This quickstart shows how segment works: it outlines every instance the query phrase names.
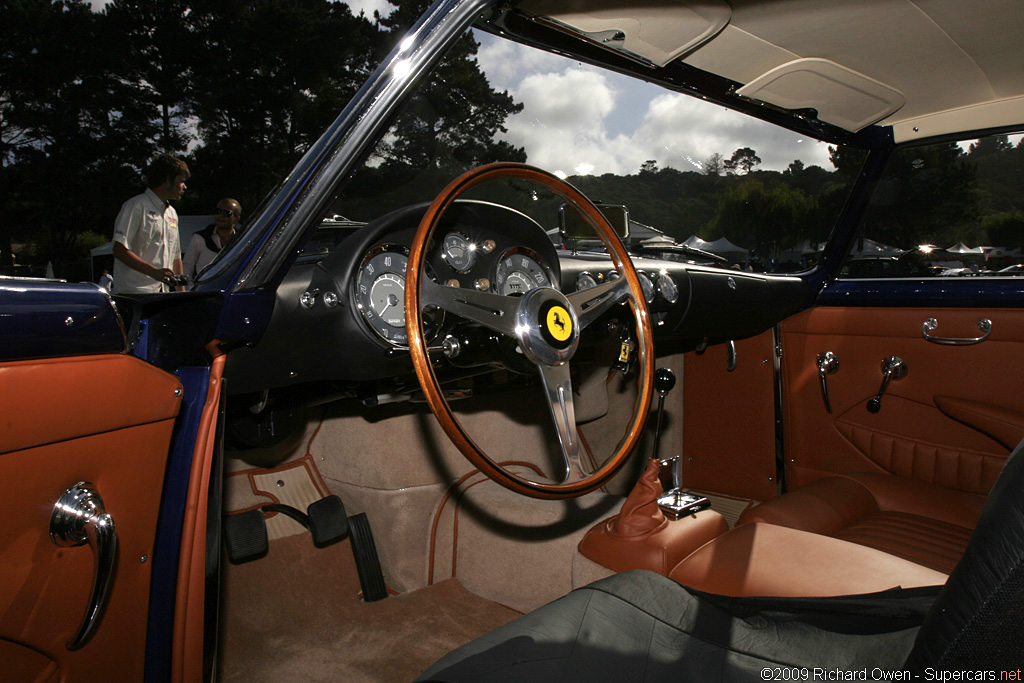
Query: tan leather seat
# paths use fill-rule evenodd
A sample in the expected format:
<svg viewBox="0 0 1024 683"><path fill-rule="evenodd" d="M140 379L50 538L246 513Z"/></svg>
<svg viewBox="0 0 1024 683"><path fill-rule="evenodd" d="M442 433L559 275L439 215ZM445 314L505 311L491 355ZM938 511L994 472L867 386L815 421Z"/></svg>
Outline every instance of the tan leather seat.
<svg viewBox="0 0 1024 683"><path fill-rule="evenodd" d="M821 534L876 549L938 571L948 574L960 559L986 499L982 496L891 475L868 473L852 473L824 478L748 510L741 516L738 525L760 522Z"/></svg>
<svg viewBox="0 0 1024 683"><path fill-rule="evenodd" d="M740 526L706 544L683 560L669 573L669 577L684 585L714 594L733 596L815 597L872 593L899 587L906 588L945 584L946 574L869 547L819 534L770 524L754 523Z"/></svg>

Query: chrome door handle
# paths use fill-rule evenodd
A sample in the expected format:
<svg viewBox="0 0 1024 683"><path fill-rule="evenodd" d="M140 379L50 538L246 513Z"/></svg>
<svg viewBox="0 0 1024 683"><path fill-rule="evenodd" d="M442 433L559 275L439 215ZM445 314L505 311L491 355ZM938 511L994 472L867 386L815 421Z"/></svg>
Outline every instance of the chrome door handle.
<svg viewBox="0 0 1024 683"><path fill-rule="evenodd" d="M881 386L877 395L868 401L867 406L868 411L874 414L879 412L881 407L881 399L890 381L901 380L907 375L907 366L904 360L895 356L890 356L882 363L883 377Z"/></svg>
<svg viewBox="0 0 1024 683"><path fill-rule="evenodd" d="M951 338L934 336L929 333L938 328L938 321L934 318L929 318L924 321L922 328L922 335L927 341L938 344L945 345L963 346L977 344L986 340L990 335L992 328L992 322L988 319L982 319L978 321L977 326L979 330L983 333L981 336L972 338Z"/></svg>
<svg viewBox="0 0 1024 683"><path fill-rule="evenodd" d="M117 549L117 536L113 518L105 511L102 499L91 482L79 482L64 493L54 506L50 521L50 534L52 542L59 547L73 547L88 544L92 549L95 556L93 584L85 615L78 630L67 643L68 650L77 650L89 641L98 625L108 598L113 576Z"/></svg>
<svg viewBox="0 0 1024 683"><path fill-rule="evenodd" d="M828 413L832 412L830 404L827 381L827 376L836 373L839 369L839 361L837 355L830 351L820 353L817 357L817 365L821 389L825 406Z"/></svg>

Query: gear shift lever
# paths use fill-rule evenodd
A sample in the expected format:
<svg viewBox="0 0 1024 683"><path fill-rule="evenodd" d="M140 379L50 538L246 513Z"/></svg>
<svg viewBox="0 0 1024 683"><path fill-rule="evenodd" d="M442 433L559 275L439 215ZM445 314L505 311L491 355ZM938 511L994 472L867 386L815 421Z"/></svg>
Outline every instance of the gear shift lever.
<svg viewBox="0 0 1024 683"><path fill-rule="evenodd" d="M664 399L677 383L674 372L668 368L658 368L655 373L654 387L658 392L658 410L652 458L659 462L659 476L664 494L658 498L658 505L669 519L676 519L710 506L707 498L681 491L682 479L682 458L678 455L663 461L658 458L664 412Z"/></svg>
<svg viewBox="0 0 1024 683"><path fill-rule="evenodd" d="M658 411L653 452L652 458L657 459L658 454L664 409L664 401L666 396L672 389L675 385L676 379L674 372L668 368L658 368L655 373L654 382L654 388L659 393L657 411Z"/></svg>

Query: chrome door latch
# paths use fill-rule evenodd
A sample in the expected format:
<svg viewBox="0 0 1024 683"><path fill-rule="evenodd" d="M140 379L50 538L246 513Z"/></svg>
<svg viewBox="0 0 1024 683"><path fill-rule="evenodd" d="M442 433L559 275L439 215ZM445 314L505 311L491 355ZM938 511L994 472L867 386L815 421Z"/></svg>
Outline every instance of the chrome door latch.
<svg viewBox="0 0 1024 683"><path fill-rule="evenodd" d="M840 366L838 358L832 351L827 351L820 353L817 357L817 365L821 389L826 411L832 413L829 396L827 380L827 376L838 372Z"/></svg>
<svg viewBox="0 0 1024 683"><path fill-rule="evenodd" d="M930 334L938 328L938 321L934 318L927 318L922 325L922 335L924 339L935 344L957 346L967 346L981 343L987 340L992 330L992 322L988 319L982 319L977 322L977 328L983 333L977 337L964 338L942 337Z"/></svg>
<svg viewBox="0 0 1024 683"><path fill-rule="evenodd" d="M77 650L89 641L98 625L108 598L113 576L117 549L117 536L113 518L105 511L102 499L91 482L80 482L65 491L54 506L51 516L49 529L52 542L59 547L66 548L88 544L92 549L94 556L93 584L85 615L78 630L67 643L68 650Z"/></svg>
<svg viewBox="0 0 1024 683"><path fill-rule="evenodd" d="M883 377L880 389L877 395L868 401L867 408L870 413L875 414L879 412L881 408L881 399L890 381L897 381L906 377L908 371L907 366L904 360L896 356L890 356L883 361L882 365Z"/></svg>

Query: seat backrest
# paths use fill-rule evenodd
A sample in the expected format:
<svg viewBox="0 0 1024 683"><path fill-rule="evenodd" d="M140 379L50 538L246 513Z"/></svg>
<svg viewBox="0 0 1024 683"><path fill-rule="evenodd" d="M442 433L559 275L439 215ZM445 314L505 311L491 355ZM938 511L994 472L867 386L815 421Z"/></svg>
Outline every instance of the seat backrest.
<svg viewBox="0 0 1024 683"><path fill-rule="evenodd" d="M970 670L1019 669L1024 659L1024 513L1024 440L1010 456L987 499L980 517L962 558L954 569L921 628L906 663L908 669L922 675L926 668Z"/></svg>

